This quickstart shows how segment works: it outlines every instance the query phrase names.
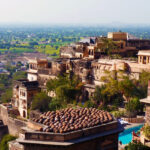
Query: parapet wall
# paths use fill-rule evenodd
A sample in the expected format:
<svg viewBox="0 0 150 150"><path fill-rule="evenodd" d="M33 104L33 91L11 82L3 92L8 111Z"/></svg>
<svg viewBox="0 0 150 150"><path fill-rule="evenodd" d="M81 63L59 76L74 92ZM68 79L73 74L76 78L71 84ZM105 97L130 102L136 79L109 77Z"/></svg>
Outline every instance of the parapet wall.
<svg viewBox="0 0 150 150"><path fill-rule="evenodd" d="M76 139L84 137L95 134L111 130L117 129L118 125L118 122L116 121L114 121L112 122L100 125L93 127L82 129L83 130L74 131L67 133L58 133L42 132L26 132L25 135L25 139L27 140L44 141L53 141L62 142ZM32 126L33 128L34 124L32 121ZM37 127L37 124L34 126ZM30 124L31 126L31 121Z"/></svg>
<svg viewBox="0 0 150 150"><path fill-rule="evenodd" d="M9 116L9 110L7 109L8 108L2 105L0 105L0 119L3 121L4 125L8 126L8 131L11 135L18 136L19 134L19 130L20 132L21 128L26 126L26 122L22 121L18 119L13 118Z"/></svg>
<svg viewBox="0 0 150 150"><path fill-rule="evenodd" d="M123 120L128 122L131 123L145 123L145 122L144 118L122 118Z"/></svg>

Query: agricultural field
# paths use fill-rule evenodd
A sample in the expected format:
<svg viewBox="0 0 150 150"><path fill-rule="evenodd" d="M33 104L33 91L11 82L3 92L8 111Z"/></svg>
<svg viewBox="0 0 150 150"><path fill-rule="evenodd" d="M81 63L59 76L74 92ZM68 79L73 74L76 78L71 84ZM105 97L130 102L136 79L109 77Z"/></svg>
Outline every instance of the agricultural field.
<svg viewBox="0 0 150 150"><path fill-rule="evenodd" d="M66 27L62 26L63 27L57 26L53 26L49 27L49 26L38 27L38 26L31 27L25 26L27 27L0 27L0 54L8 54L6 53L20 54L26 52L39 52L47 54L48 56L55 57L59 57L59 52L61 47L67 45L71 43L77 42L81 39L85 37L100 36L102 35L105 36L107 35L107 32L117 31L120 30L134 35L142 39L150 39L150 27L120 27L121 28L115 27L93 27L87 27L79 26L75 27L75 26L71 27L67 26Z"/></svg>

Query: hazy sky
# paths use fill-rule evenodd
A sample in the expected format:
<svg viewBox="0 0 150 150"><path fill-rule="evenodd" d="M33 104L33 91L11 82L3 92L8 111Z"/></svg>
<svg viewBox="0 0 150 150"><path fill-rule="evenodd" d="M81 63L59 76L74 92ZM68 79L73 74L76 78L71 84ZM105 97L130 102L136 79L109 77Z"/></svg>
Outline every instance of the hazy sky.
<svg viewBox="0 0 150 150"><path fill-rule="evenodd" d="M0 23L39 23L43 24L47 23L58 24L56 23L73 24L92 24L113 23L121 23L134 24L138 23L139 24L150 24L150 0L0 0Z"/></svg>

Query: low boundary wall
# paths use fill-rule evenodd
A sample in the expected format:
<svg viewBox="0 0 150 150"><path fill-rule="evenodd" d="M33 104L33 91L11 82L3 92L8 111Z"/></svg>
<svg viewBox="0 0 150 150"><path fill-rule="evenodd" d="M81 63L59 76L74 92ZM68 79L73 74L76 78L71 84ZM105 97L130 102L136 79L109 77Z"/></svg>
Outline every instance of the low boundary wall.
<svg viewBox="0 0 150 150"><path fill-rule="evenodd" d="M145 122L144 117L140 118L122 118L123 120L128 122L131 123L144 123Z"/></svg>
<svg viewBox="0 0 150 150"><path fill-rule="evenodd" d="M0 105L0 119L3 121L4 125L8 126L8 133L9 133L14 136L19 136L19 133L22 127L26 127L27 126L26 122L18 119L13 118L9 116L9 111L7 107L2 105Z"/></svg>

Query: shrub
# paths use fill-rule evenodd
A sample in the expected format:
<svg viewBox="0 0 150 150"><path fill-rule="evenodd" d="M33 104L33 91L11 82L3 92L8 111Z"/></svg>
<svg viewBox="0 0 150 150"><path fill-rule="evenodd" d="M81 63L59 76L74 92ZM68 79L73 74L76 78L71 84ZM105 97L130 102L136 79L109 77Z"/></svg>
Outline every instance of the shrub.
<svg viewBox="0 0 150 150"><path fill-rule="evenodd" d="M112 113L114 117L119 118L124 116L125 114L125 112L123 111L112 111L114 112L110 112Z"/></svg>
<svg viewBox="0 0 150 150"><path fill-rule="evenodd" d="M90 100L89 100L85 102L83 106L84 107L86 108L95 107L95 104Z"/></svg>
<svg viewBox="0 0 150 150"><path fill-rule="evenodd" d="M144 127L143 131L145 136L150 139L150 126L144 126Z"/></svg>
<svg viewBox="0 0 150 150"><path fill-rule="evenodd" d="M0 144L0 150L8 150L9 149L8 146L8 142L16 139L16 137L12 136L8 134L9 135L5 135L2 139L1 143Z"/></svg>
<svg viewBox="0 0 150 150"><path fill-rule="evenodd" d="M63 107L62 106L59 101L58 99L54 98L53 98L51 102L49 104L49 109L50 111L54 111L59 109Z"/></svg>
<svg viewBox="0 0 150 150"><path fill-rule="evenodd" d="M126 146L125 149L126 150L149 150L150 148L146 146L139 142L140 143L135 142L133 143L128 143L130 144Z"/></svg>

